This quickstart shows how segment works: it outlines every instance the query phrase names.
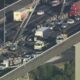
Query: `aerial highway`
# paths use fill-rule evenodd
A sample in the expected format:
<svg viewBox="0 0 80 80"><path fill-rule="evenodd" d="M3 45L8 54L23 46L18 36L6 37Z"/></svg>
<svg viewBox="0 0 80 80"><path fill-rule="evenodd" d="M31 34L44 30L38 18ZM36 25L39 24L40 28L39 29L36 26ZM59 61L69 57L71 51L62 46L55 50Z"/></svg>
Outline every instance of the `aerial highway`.
<svg viewBox="0 0 80 80"><path fill-rule="evenodd" d="M19 37L20 39L20 37L23 33L27 25L31 18L31 17L33 14L40 1L41 0L35 1L33 3L34 8L33 6L33 10L29 16L27 20L26 21L26 16L25 19L22 23L19 30L18 30L16 35L13 41L14 43ZM34 4L35 4L35 5L34 6Z"/></svg>
<svg viewBox="0 0 80 80"><path fill-rule="evenodd" d="M14 28L16 27L14 26L19 27L20 23L16 22L16 24L13 20L13 22L7 23L5 23L6 30L8 33L9 35L9 32L8 31L9 31L13 28ZM1 26L0 29L1 30L3 30L3 27L1 27L5 24L3 22L0 26ZM2 18L1 20L3 20ZM23 0L23 2L24 2L24 1ZM28 3L28 2L27 1L27 3ZM21 2L21 4L22 4L22 3ZM29 4L30 4L30 3L29 2ZM23 6L24 6L24 5L23 4ZM28 5L27 4L27 6L28 6ZM7 30L7 29L8 29L8 30Z"/></svg>
<svg viewBox="0 0 80 80"><path fill-rule="evenodd" d="M42 15L42 16L34 15L31 17L32 19L30 20L30 22L28 23L26 30L27 30L27 32L28 34L26 34L26 36L29 34L29 32L32 32L33 29L34 29L34 27L37 25L37 23L39 23L41 19L43 20L41 22L44 21L48 17L48 15ZM8 24L6 27L8 26L7 30L9 30L7 31L8 33L7 33L6 37L8 37L9 38L10 37L10 38L13 38L14 35L17 31L16 30L13 30L13 27L15 27L16 26L17 27L16 25L17 25L17 23L15 24L14 23L10 23L10 25ZM45 6L41 6L40 9L42 8L44 11L47 11L48 8L46 9ZM35 24L35 25L32 25L32 24ZM11 33L8 32L11 31ZM11 39L8 39L8 40L11 40ZM40 20L38 21L38 19ZM79 27L76 27L79 28ZM11 26L9 27L9 26ZM48 10L49 11L49 10ZM46 18L45 17L46 17Z"/></svg>
<svg viewBox="0 0 80 80"><path fill-rule="evenodd" d="M37 57L33 59L19 67L13 70L0 78L0 80L8 80L15 79L22 75L23 75L28 72L29 72L34 69L46 62L48 60L54 57L59 55L63 52L71 47L80 41L80 31L75 34L71 36L67 39L61 43L52 47L49 49L45 51Z"/></svg>
<svg viewBox="0 0 80 80"><path fill-rule="evenodd" d="M31 32L37 26L37 24L39 24L41 23L50 17L51 17L45 13L44 15L41 16L37 15L37 12L33 13L32 17L31 17L31 20L29 22L26 28L28 34L26 34L26 36L29 36L30 33L33 33ZM15 36L16 33L17 32L17 30L19 28L21 22L10 22L10 23L6 23L5 29L6 28L6 41L12 41L12 40L14 37L13 36ZM46 5L39 6L39 8L38 9L41 9L42 8L44 9L44 11L50 11L51 10L50 7L48 7ZM2 31L3 31L3 24L0 25L0 30L2 35ZM2 40L3 38L2 38L0 42L0 45L2 45L3 44L3 40ZM2 51L3 49L1 49L1 52L5 53L5 50L4 51ZM34 24L33 26L32 24ZM43 7L44 7L44 8ZM46 7L47 7L47 8ZM46 17L46 18L45 18Z"/></svg>
<svg viewBox="0 0 80 80"><path fill-rule="evenodd" d="M40 53L38 57L31 58L33 59L28 60L28 62L27 62L24 64L23 64L10 72L0 78L0 80L5 80L5 79L9 80L14 79L18 77L23 74L24 76L25 73L30 71L36 68L44 63L48 60L54 57L61 55L62 57L61 53L70 48L75 44L79 42L80 40L80 35L79 37L80 33L80 32L76 32L80 30L80 25L79 26L80 23L79 21L79 24L77 25L76 26L77 21L75 24L75 22L71 22L68 30L69 30L70 33L71 31L71 35L66 39L62 42L58 44L54 45L53 46L48 48L44 51L41 52L41 55ZM28 32L27 33L34 31L33 30L36 26L37 25L39 24L38 22L40 22L41 25L41 23L44 22L45 19L48 19L46 18L44 19L44 17L48 16L46 15L41 16L39 17L38 15L38 17L35 15L32 16L33 18L30 20L31 17L29 17L28 21L23 25L22 25L19 27L23 30L19 32L22 32L18 34L16 38L18 38L21 34L22 36L22 34L25 30L26 28L26 31L30 31ZM9 28L11 29L6 29L12 31L13 28ZM14 30L11 35L12 36L15 32L14 31L16 30ZM17 75L15 75L15 73L20 73ZM36 24L34 26L31 24ZM55 61L53 58L53 63ZM34 18L36 19L34 21L33 17ZM43 20L43 21L42 20L41 22L41 18ZM74 23L74 24L73 26L72 23ZM64 28L66 29L69 27ZM16 40L15 38L14 43ZM27 36L28 34L25 35ZM34 14L33 12L32 14ZM32 32L31 34L33 34ZM49 16L48 17L49 19Z"/></svg>
<svg viewBox="0 0 80 80"><path fill-rule="evenodd" d="M45 13L44 15L41 16L37 15L37 12L34 12L26 28L27 30L31 31L37 24L40 23L40 20L42 20L42 23L45 19L48 19L48 17L51 17ZM11 38L11 36L12 36L10 32L10 31L15 32L13 33L13 36L15 36L15 33L16 33L21 23L21 22L15 22L15 21L8 23L5 24L5 28L6 28L6 37ZM43 8L44 9L44 11L51 11L50 7L46 6L46 5L42 5L42 6L38 7L38 9L40 9ZM3 26L4 24L0 24L0 30L2 32L3 31ZM16 31L13 30L15 29ZM31 24L34 24L34 25ZM45 18L45 17L47 17ZM28 28L30 28L28 29ZM10 40L8 39L8 40ZM44 8L43 7L44 7ZM35 25L35 26L34 26Z"/></svg>

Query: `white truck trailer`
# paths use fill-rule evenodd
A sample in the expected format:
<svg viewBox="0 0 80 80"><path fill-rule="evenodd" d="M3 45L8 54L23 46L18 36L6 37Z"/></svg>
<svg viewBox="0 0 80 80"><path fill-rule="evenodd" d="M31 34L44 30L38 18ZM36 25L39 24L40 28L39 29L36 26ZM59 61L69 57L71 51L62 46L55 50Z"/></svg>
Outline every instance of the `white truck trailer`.
<svg viewBox="0 0 80 80"><path fill-rule="evenodd" d="M21 21L26 17L28 17L29 13L33 11L33 8L31 7L27 7L29 8L23 7L25 8L22 8L18 10L13 12L13 17L14 21Z"/></svg>
<svg viewBox="0 0 80 80"><path fill-rule="evenodd" d="M37 29L35 33L35 37L40 37L46 39L50 36L51 31L49 27L40 27L42 28Z"/></svg>

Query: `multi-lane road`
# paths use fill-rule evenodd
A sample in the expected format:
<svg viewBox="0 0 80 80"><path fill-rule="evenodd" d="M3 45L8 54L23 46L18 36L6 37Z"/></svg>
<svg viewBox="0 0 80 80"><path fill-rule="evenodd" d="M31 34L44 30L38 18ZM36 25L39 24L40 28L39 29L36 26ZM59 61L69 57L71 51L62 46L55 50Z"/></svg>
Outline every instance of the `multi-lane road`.
<svg viewBox="0 0 80 80"><path fill-rule="evenodd" d="M80 35L79 37L80 33L80 32L72 36L68 39L66 39L68 40L63 42L63 43L56 45L53 47L52 47L49 49L45 51L41 54L40 55L40 56L33 59L32 59L27 63L12 71L6 75L4 75L4 76L0 78L0 80L7 80L5 79L9 80L14 79L25 73L30 71L43 64L43 63L51 58L61 54L62 52L71 47L75 44L80 41ZM26 28L26 31L29 31L28 33L29 35L29 32L30 32L35 28L37 24L41 23L45 20L51 16L48 16L45 12L45 14L41 16L35 15L35 11L32 17L32 18L28 24ZM13 31L11 29L13 29L14 25L15 27L14 23L12 23L7 25L9 26L7 27L11 26L11 28L7 28L7 30ZM13 33L12 31L12 33L11 35L8 31L8 34L10 34L10 38L15 32ZM15 73L20 73L17 75L15 75ZM78 24L77 27L80 27ZM45 7L44 9L46 9ZM36 25L33 25L34 24Z"/></svg>
<svg viewBox="0 0 80 80"><path fill-rule="evenodd" d="M5 75L0 78L0 80L10 80L15 79L23 75L28 72L29 72L34 69L43 64L48 60L54 57L59 55L66 50L72 47L72 46L80 41L80 32L79 32L75 34L70 37L66 40L59 44L52 47L41 54L37 57L31 60L25 64L24 64L21 66L17 68Z"/></svg>
<svg viewBox="0 0 80 80"><path fill-rule="evenodd" d="M45 13L46 14L39 16L38 14L37 16L37 11L35 11L32 16L26 28L27 30L31 30L30 31L35 27L36 27L38 23L40 23L45 20L49 17L49 15ZM5 24L6 31L6 36L10 37L13 36L15 36L15 33L16 33L21 23L22 22L13 22L15 21L8 23ZM43 9L46 13L46 11L51 11L50 7L46 6L47 5L43 5L37 8L40 10L43 8ZM3 30L3 26L4 24L0 24L0 28L1 34ZM12 36L10 32L13 31L14 31L14 32L14 33ZM15 31L13 30L17 30ZM33 24L34 24L34 25L33 26ZM28 29L28 28L29 28L30 29Z"/></svg>

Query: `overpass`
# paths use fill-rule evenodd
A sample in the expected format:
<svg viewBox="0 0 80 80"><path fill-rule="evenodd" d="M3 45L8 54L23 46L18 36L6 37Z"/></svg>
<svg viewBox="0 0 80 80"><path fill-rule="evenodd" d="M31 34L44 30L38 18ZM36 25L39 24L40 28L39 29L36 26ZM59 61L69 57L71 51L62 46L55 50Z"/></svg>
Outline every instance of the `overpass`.
<svg viewBox="0 0 80 80"><path fill-rule="evenodd" d="M37 57L24 64L17 68L8 73L0 78L0 80L10 80L15 79L21 76L22 75L23 75L28 72L29 72L34 69L41 65L52 58L57 56L60 55L61 55L61 53L70 48L77 43L80 42L80 31L75 34L71 36L67 39L61 43L56 45L45 51Z"/></svg>

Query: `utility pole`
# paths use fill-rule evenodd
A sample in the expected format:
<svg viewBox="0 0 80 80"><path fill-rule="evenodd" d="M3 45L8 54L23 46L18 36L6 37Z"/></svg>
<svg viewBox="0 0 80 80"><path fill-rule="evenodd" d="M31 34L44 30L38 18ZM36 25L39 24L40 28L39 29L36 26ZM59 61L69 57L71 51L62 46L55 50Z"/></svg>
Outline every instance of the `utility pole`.
<svg viewBox="0 0 80 80"><path fill-rule="evenodd" d="M3 28L4 34L4 39L3 37L4 44L5 46L6 39L6 35L5 37L6 32L5 29L6 25L5 22L6 24L6 19L4 19L4 30ZM4 16L5 18L5 13L6 13L4 9ZM5 0L4 1L4 8L5 6Z"/></svg>
<svg viewBox="0 0 80 80"><path fill-rule="evenodd" d="M62 17L65 5L66 1L67 0L63 0L62 6L60 14L60 18L62 19Z"/></svg>
<svg viewBox="0 0 80 80"><path fill-rule="evenodd" d="M63 2L60 14L62 14L65 6L66 0L63 0Z"/></svg>

